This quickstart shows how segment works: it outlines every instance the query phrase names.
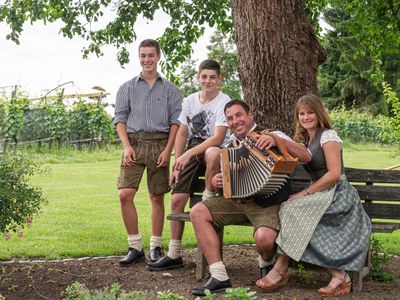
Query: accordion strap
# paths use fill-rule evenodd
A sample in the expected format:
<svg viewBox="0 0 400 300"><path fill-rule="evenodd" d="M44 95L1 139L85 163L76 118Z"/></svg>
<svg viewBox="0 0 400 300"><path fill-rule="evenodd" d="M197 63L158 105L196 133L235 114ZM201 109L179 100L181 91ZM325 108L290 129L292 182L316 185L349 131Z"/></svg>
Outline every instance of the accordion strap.
<svg viewBox="0 0 400 300"><path fill-rule="evenodd" d="M272 133L267 130L264 130L260 132L259 135L267 135L271 136L274 140L279 150L282 154L286 160L293 160L293 157L289 154L285 145L278 136Z"/></svg>

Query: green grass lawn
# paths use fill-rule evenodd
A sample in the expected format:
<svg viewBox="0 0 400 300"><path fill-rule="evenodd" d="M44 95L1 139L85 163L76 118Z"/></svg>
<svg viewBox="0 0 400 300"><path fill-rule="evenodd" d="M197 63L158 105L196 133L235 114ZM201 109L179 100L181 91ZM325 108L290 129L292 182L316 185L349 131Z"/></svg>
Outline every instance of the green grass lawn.
<svg viewBox="0 0 400 300"><path fill-rule="evenodd" d="M83 153L81 158L78 151L67 155L69 151L63 151L61 158L52 153L48 156L42 155L37 156L36 159L45 163L45 167L51 169L50 174L44 175L37 175L32 179L32 183L41 187L49 203L43 208L43 212L35 219L30 227L23 230L24 236L19 239L15 233L10 240L0 239L0 259L6 259L12 257L44 257L48 259L67 257L94 256L126 253L127 244L124 226L120 215L119 200L117 195L116 180L119 170L119 160L120 152L112 150L110 154L100 151L93 153ZM147 196L147 189L144 181L137 194L135 202L140 216L140 228L145 247L147 247L150 236L150 201ZM187 228L185 239L187 247L193 247L196 243L191 225ZM169 235L169 222L165 222L164 243L167 247ZM166 197L166 213L170 207L170 197L169 193ZM96 161L96 156L100 156L105 155Z"/></svg>
<svg viewBox="0 0 400 300"><path fill-rule="evenodd" d="M0 239L0 259L4 260L13 257L43 257L47 259L53 259L63 257L118 255L125 253L127 248L126 234L120 214L116 185L116 179L119 169L119 161L120 151L113 148L108 151L85 152L83 153L66 151L59 155L55 153L35 155L34 159L51 168L51 173L46 175L38 175L32 178L32 183L41 186L45 196L49 202L40 215L33 220L33 224L28 228L24 229L24 236L20 239L14 234L10 240ZM371 145L345 145L344 160L346 166L364 168L385 168L400 162L400 158L390 157L390 148ZM139 190L135 200L140 218L140 228L145 248L147 248L150 236L150 205L144 180ZM253 243L251 227L228 226L225 230L224 243L229 244ZM376 236L390 253L400 255L400 231L390 234L380 234ZM183 241L186 248L196 246L196 241L191 224L186 224ZM169 222L165 221L163 244L167 248L169 236ZM167 195L165 205L167 214L170 209L170 195Z"/></svg>

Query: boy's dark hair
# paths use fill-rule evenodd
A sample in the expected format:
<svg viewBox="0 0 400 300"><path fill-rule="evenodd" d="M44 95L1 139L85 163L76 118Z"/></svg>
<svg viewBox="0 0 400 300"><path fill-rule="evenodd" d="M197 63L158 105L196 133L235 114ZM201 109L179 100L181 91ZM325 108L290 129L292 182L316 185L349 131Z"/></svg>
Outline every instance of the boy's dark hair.
<svg viewBox="0 0 400 300"><path fill-rule="evenodd" d="M217 62L216 61L207 59L207 60L202 61L199 66L199 73L200 75L201 71L206 69L209 70L215 70L218 75L219 76L221 72L220 64Z"/></svg>
<svg viewBox="0 0 400 300"><path fill-rule="evenodd" d="M240 105L244 109L246 113L249 113L250 111L249 105L244 101L242 100L232 100L228 102L227 102L224 108L224 113L226 113L226 110L234 105Z"/></svg>
<svg viewBox="0 0 400 300"><path fill-rule="evenodd" d="M144 39L139 45L139 51L140 53L140 48L147 47L153 47L155 48L158 55L160 54L160 47L157 41L152 39Z"/></svg>

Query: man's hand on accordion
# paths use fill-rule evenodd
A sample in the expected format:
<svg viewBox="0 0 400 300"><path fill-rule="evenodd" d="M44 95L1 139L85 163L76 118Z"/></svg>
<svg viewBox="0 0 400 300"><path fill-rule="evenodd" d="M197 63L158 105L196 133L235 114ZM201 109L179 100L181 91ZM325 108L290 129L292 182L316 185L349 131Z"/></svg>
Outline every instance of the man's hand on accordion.
<svg viewBox="0 0 400 300"><path fill-rule="evenodd" d="M223 182L222 173L218 173L220 174L216 174L212 179L211 183L215 190L219 190L223 188Z"/></svg>
<svg viewBox="0 0 400 300"><path fill-rule="evenodd" d="M268 135L263 134L259 136L255 144L256 147L263 150L264 149L269 149L277 145L273 137L269 135ZM278 138L280 137L275 137Z"/></svg>

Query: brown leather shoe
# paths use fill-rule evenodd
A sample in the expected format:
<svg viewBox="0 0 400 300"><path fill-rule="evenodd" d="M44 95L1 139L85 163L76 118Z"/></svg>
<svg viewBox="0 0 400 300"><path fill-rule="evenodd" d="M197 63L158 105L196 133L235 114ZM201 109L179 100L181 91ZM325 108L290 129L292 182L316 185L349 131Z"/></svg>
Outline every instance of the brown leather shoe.
<svg viewBox="0 0 400 300"><path fill-rule="evenodd" d="M289 268L286 273L282 274L278 269L272 268L273 269L269 272L273 271L277 272L281 277L281 279L276 283L272 283L266 276L256 282L256 286L264 292L268 293L274 291L283 286L287 284L290 275Z"/></svg>
<svg viewBox="0 0 400 300"><path fill-rule="evenodd" d="M328 285L325 287L319 289L319 293L321 297L333 297L348 296L350 293L352 283L351 282L349 276L345 272L344 280L341 284L336 287L335 287Z"/></svg>

